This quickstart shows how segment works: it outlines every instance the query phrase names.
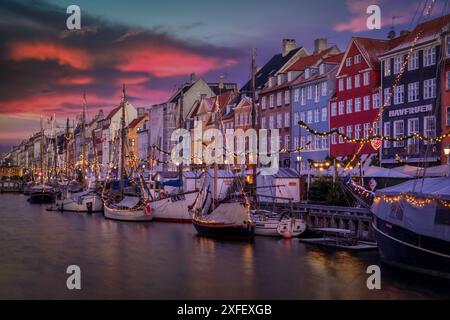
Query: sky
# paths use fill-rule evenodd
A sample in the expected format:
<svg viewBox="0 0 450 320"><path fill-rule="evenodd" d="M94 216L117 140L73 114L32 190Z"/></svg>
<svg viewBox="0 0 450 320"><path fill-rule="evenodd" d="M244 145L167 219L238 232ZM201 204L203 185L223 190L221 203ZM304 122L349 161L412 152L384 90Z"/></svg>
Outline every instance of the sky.
<svg viewBox="0 0 450 320"><path fill-rule="evenodd" d="M384 39L391 27L393 16L395 30L411 29L418 18L417 9L421 9L427 0L271 0L221 0L163 0L129 1L101 0L0 1L0 72L2 81L0 87L0 151L6 151L39 130L39 118L49 119L54 113L60 125L65 124L67 116L75 120L82 108L82 94L86 91L89 115L93 117L101 108L106 113L119 104L122 84L126 83L128 99L136 106L149 108L152 104L164 102L193 73L207 81L216 82L222 74L226 81L243 85L250 77L250 57L252 48L257 48L257 64L262 65L272 56L280 52L282 38L293 38L312 53L314 38L328 38L329 44L336 44L344 52L352 35ZM66 26L66 8L73 3L81 8L81 30L69 31ZM381 7L382 30L368 30L366 26L367 14L366 9L372 3ZM433 16L441 14L447 0L437 0Z"/></svg>

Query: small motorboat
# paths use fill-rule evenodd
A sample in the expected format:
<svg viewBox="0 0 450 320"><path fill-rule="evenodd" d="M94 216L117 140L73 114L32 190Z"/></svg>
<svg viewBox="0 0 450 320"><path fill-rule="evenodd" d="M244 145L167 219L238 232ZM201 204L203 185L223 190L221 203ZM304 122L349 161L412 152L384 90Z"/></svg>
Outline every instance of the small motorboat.
<svg viewBox="0 0 450 320"><path fill-rule="evenodd" d="M104 216L108 219L123 221L130 221L141 222L150 221L153 219L149 202L145 203L140 197L129 196L125 196L121 201L117 202L113 202L105 201L104 206Z"/></svg>
<svg viewBox="0 0 450 320"><path fill-rule="evenodd" d="M288 238L297 237L301 235L306 229L306 222L302 219L297 219L293 217L284 216L270 211L264 210L252 210L252 217L255 224L255 235L264 236L281 237Z"/></svg>

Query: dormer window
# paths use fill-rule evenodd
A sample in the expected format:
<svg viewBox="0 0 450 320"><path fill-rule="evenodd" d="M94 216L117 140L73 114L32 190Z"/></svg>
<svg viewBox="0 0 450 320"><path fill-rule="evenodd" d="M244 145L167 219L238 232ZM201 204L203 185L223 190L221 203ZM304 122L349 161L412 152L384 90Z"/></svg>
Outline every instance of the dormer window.
<svg viewBox="0 0 450 320"><path fill-rule="evenodd" d="M325 72L325 64L321 64L320 67L319 71L320 69L320 75L323 75Z"/></svg>
<svg viewBox="0 0 450 320"><path fill-rule="evenodd" d="M269 88L273 87L275 83L275 81L274 77L270 77L269 80Z"/></svg>
<svg viewBox="0 0 450 320"><path fill-rule="evenodd" d="M311 78L310 77L310 75L311 71L308 67L305 71L305 79Z"/></svg>
<svg viewBox="0 0 450 320"><path fill-rule="evenodd" d="M280 85L283 83L283 76L281 73L279 76L278 74L277 84Z"/></svg>

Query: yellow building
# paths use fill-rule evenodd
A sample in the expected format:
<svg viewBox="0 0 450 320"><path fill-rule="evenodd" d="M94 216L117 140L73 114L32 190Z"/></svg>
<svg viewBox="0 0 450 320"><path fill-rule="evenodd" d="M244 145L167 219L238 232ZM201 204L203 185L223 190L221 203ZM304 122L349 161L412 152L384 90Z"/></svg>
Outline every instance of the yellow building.
<svg viewBox="0 0 450 320"><path fill-rule="evenodd" d="M128 158L128 165L136 166L139 162L138 135L138 133L144 123L149 120L149 115L144 115L137 118L130 122L128 129L127 135L128 143L127 148L128 148L127 152Z"/></svg>

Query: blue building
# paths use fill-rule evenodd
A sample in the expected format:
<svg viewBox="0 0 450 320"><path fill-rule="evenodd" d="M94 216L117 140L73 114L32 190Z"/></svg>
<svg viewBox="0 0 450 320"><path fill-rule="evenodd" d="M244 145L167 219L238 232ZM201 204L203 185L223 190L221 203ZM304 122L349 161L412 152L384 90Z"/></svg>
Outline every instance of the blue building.
<svg viewBox="0 0 450 320"><path fill-rule="evenodd" d="M306 130L300 128L298 124L299 120L304 121L312 128L318 131L329 131L330 127L329 122L329 100L335 95L336 76L343 54L335 52L334 54L315 62L305 69L304 73L294 81L291 87L292 111L292 148L296 149L300 147L306 147L299 153L291 153L291 166L301 171L301 173L306 173L308 169L309 160L320 161L325 160L329 155L329 137L317 137L311 134Z"/></svg>

